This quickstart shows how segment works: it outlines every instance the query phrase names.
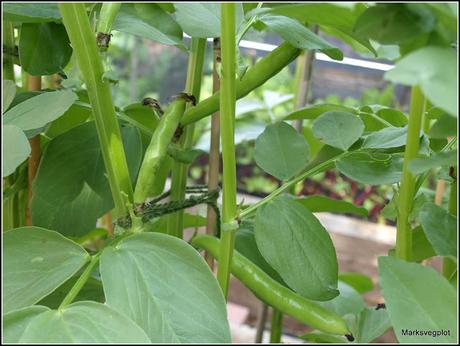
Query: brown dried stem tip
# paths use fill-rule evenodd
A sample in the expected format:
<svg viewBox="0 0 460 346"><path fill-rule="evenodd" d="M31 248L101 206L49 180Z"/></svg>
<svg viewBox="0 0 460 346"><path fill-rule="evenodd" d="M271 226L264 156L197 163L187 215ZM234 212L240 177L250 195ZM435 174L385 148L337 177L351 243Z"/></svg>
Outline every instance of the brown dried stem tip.
<svg viewBox="0 0 460 346"><path fill-rule="evenodd" d="M182 92L177 94L173 97L173 100L179 99L183 99L187 102L191 102L194 107L196 104L196 99L194 95Z"/></svg>
<svg viewBox="0 0 460 346"><path fill-rule="evenodd" d="M98 32L97 35L97 44L99 48L99 49L104 50L104 51L108 49L112 34L108 34L100 32Z"/></svg>
<svg viewBox="0 0 460 346"><path fill-rule="evenodd" d="M155 99L149 97L142 99L142 105L144 106L148 106L156 110L161 115L165 114L164 113L159 102Z"/></svg>

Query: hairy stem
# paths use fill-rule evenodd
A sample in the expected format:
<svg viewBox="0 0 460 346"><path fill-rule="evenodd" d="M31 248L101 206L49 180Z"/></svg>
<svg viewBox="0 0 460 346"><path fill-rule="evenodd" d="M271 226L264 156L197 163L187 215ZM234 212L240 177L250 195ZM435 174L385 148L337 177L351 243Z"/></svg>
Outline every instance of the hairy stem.
<svg viewBox="0 0 460 346"><path fill-rule="evenodd" d="M101 149L115 206L115 218L129 213L127 205L133 202L133 191L118 121L116 116L109 84L103 80L104 69L93 32L83 3L60 3L59 8L79 66L84 80L86 84L90 101L92 107Z"/></svg>
<svg viewBox="0 0 460 346"><path fill-rule="evenodd" d="M192 38L187 74L185 90L188 93L193 95L198 102L201 90L202 75L206 43L206 39L200 38ZM185 189L187 181L187 173L189 165L175 161L172 166L171 187L171 200L183 200L185 197ZM183 209L168 216L167 233L183 239ZM191 148L193 144L194 124L190 124L184 128L184 132L181 137L180 142L180 147L186 149Z"/></svg>
<svg viewBox="0 0 460 346"><path fill-rule="evenodd" d="M221 43L222 65L221 87L220 110L221 121L220 128L222 147L223 173L223 194L222 217L223 226L221 236L221 259L218 270L217 278L225 296L227 298L230 274L230 268L235 239L235 231L231 226L227 229L226 225L228 225L234 221L237 213L236 194L236 166L234 136L235 110L236 97L235 82L236 71L235 68L236 48L235 35L235 3L221 3Z"/></svg>
<svg viewBox="0 0 460 346"><path fill-rule="evenodd" d="M420 144L420 132L423 121L424 105L424 98L419 86L412 87L410 108L407 138L404 157L402 177L400 189L398 208L397 228L396 249L396 256L401 259L410 260L412 256L412 233L409 221L409 216L412 210L416 184L416 177L409 171L409 162L413 159L417 157Z"/></svg>

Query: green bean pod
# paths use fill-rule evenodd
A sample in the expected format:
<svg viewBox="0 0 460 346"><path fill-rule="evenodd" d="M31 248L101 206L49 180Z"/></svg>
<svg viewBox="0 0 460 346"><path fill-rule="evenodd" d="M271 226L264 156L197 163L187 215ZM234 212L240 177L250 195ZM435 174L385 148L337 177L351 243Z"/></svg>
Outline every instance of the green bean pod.
<svg viewBox="0 0 460 346"><path fill-rule="evenodd" d="M256 63L252 68L248 70L241 80L236 80L236 98L239 99L245 96L250 92L263 84L268 80L279 72L299 55L301 50L292 46L288 43L284 43ZM182 120L182 124L186 125L197 121L216 112L219 108L220 91L210 97L198 103L196 107L191 107L186 111Z"/></svg>
<svg viewBox="0 0 460 346"><path fill-rule="evenodd" d="M153 134L149 145L146 151L140 170L134 194L134 203L143 203L151 191L155 191L155 184L159 173L160 167L166 156L168 147L172 140L178 127L185 110L185 106L186 100L183 98L176 98L169 106L165 113L161 118L160 121Z"/></svg>
<svg viewBox="0 0 460 346"><path fill-rule="evenodd" d="M350 333L344 320L336 314L321 307L297 294L274 280L262 270L238 252L234 250L231 265L231 273L235 276L261 300L280 311L293 317L303 323L305 323L324 332L340 335L346 335ZM199 234L192 239L192 245L205 250L218 260L220 256L219 252L220 242L217 238L211 236Z"/></svg>

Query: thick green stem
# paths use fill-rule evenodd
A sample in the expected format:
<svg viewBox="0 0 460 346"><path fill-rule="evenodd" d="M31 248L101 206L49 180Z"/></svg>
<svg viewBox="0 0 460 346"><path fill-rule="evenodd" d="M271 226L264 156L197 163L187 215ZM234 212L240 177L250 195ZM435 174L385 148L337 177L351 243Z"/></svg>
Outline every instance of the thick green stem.
<svg viewBox="0 0 460 346"><path fill-rule="evenodd" d="M396 244L396 256L407 261L411 260L412 254L412 233L409 221L409 216L412 210L416 183L416 177L409 171L409 162L417 157L420 144L420 132L423 121L424 105L425 104L423 94L418 86L412 87L407 139L406 143L403 166L402 178L400 186L400 190L398 206L397 233Z"/></svg>
<svg viewBox="0 0 460 346"><path fill-rule="evenodd" d="M75 283L71 289L60 304L59 309L62 309L71 304L85 284L90 277L95 268L99 261L100 255L99 253L91 257L90 262L84 271Z"/></svg>
<svg viewBox="0 0 460 346"><path fill-rule="evenodd" d="M452 175L453 180L450 187L450 192L448 206L449 213L456 217L457 217L457 167L452 172L451 177ZM449 280L457 269L457 262L450 258L446 257L443 260L443 275Z"/></svg>
<svg viewBox="0 0 460 346"><path fill-rule="evenodd" d="M3 45L7 52L3 57L3 76L2 76L4 80L10 80L15 81L14 70L14 60L13 56L14 50L14 31L12 22L4 20L2 24L3 30Z"/></svg>
<svg viewBox="0 0 460 346"><path fill-rule="evenodd" d="M206 39L200 38L192 38L191 47L189 58L186 82L185 88L186 92L193 95L198 102L201 90L202 75L206 43ZM187 173L189 165L175 161L172 166L171 187L171 200L183 200L185 197L185 189L187 181ZM167 233L183 239L183 210L168 216ZM193 144L194 128L194 124L190 124L184 128L184 132L180 140L180 146L185 149L191 148Z"/></svg>
<svg viewBox="0 0 460 346"><path fill-rule="evenodd" d="M279 72L291 62L300 54L301 50L292 46L288 43L284 43L259 61L251 68L247 71L241 80L237 80L235 84L236 92L236 98L239 99L245 96L255 89L263 84ZM196 107L192 107L186 111L182 120L182 125L190 124L214 113L219 109L221 92L217 92L212 96L199 103Z"/></svg>
<svg viewBox="0 0 460 346"><path fill-rule="evenodd" d="M235 33L235 3L221 3L221 56L222 62L221 84L220 113L221 119L220 128L222 148L223 172L223 193L222 220L223 224L221 238L221 260L219 265L217 277L225 297L227 297L228 291L230 272L230 268L235 239L235 230L232 224L234 221L237 213L236 194L236 167L234 133L236 94L235 85L235 78L236 74L235 65L236 50Z"/></svg>
<svg viewBox="0 0 460 346"><path fill-rule="evenodd" d="M127 214L128 210L127 204L133 202L133 192L119 125L116 115L109 84L103 80L104 69L86 11L84 3L60 3L59 8L84 80L86 84L90 101L92 107L98 135L104 161L115 206L115 218Z"/></svg>
<svg viewBox="0 0 460 346"><path fill-rule="evenodd" d="M283 322L283 314L280 310L273 308L272 311L271 330L270 339L270 343L280 343L281 341Z"/></svg>

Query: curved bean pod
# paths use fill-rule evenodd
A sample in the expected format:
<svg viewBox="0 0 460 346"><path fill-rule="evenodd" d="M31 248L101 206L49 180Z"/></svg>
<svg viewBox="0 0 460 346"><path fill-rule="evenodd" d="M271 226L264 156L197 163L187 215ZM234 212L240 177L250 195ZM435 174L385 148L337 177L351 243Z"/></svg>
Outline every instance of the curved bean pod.
<svg viewBox="0 0 460 346"><path fill-rule="evenodd" d="M274 280L258 267L235 250L232 257L231 272L235 276L260 299L275 308L293 317L298 320L322 331L329 333L340 335L346 335L350 333L344 320L336 314L321 307L297 294ZM191 242L192 246L206 250L218 261L220 256L219 252L220 244L220 240L214 237L200 234L195 236Z"/></svg>
<svg viewBox="0 0 460 346"><path fill-rule="evenodd" d="M175 134L185 110L185 106L186 100L183 98L176 98L169 106L164 114L161 118L151 138L151 141L146 151L140 170L134 194L134 203L143 203L148 196L150 192L155 190L155 184L158 176L160 167L166 156L168 147Z"/></svg>

